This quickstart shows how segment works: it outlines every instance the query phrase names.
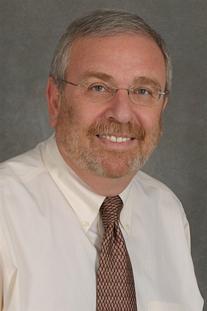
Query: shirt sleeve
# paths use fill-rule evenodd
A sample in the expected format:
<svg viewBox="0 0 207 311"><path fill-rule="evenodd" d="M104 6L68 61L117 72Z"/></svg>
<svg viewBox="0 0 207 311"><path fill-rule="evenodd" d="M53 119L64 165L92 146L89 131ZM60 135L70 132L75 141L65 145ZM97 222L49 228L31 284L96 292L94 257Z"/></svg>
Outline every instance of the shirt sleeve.
<svg viewBox="0 0 207 311"><path fill-rule="evenodd" d="M190 252L191 252L191 242L190 229L189 224L186 218L186 222L184 226L185 234L187 242Z"/></svg>
<svg viewBox="0 0 207 311"><path fill-rule="evenodd" d="M4 188L0 186L0 311L7 310L9 305L10 310L19 310L16 304L18 298L17 297L16 281L17 277L17 268L15 264L14 259L11 252L12 246L10 234L12 228L9 227L10 222L9 221L9 217L6 213L6 207L9 205L7 201L7 197L4 192Z"/></svg>
<svg viewBox="0 0 207 311"><path fill-rule="evenodd" d="M2 259L3 253L2 255L3 251L3 247L2 234L2 228L0 223L0 311L4 310L3 309L3 257Z"/></svg>
<svg viewBox="0 0 207 311"><path fill-rule="evenodd" d="M0 311L4 310L3 309L3 277L2 268L1 259L0 262Z"/></svg>
<svg viewBox="0 0 207 311"><path fill-rule="evenodd" d="M0 222L0 311L4 310L3 309L3 264L2 255L3 249L2 232L2 226ZM1 208L0 210L0 216L1 214ZM1 205L1 200L0 203ZM1 188L0 190L1 192Z"/></svg>
<svg viewBox="0 0 207 311"><path fill-rule="evenodd" d="M189 223L187 218L183 207L181 203L179 202L181 204L179 204L181 216L183 224L185 236L188 247L190 252L191 252L191 241L190 228Z"/></svg>
<svg viewBox="0 0 207 311"><path fill-rule="evenodd" d="M3 309L3 257L2 259L3 253L2 255L3 251L3 245L2 236L2 232L1 223L0 226L0 311L4 310Z"/></svg>

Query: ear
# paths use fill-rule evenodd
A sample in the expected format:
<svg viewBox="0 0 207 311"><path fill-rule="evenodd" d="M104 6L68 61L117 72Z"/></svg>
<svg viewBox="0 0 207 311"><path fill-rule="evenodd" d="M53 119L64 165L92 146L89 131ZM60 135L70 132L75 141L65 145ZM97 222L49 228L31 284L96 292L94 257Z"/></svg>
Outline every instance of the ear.
<svg viewBox="0 0 207 311"><path fill-rule="evenodd" d="M59 114L60 109L61 99L60 92L53 78L49 77L48 80L46 90L46 94L48 106L48 111L50 120L50 124L53 128L55 127L57 123L57 119Z"/></svg>

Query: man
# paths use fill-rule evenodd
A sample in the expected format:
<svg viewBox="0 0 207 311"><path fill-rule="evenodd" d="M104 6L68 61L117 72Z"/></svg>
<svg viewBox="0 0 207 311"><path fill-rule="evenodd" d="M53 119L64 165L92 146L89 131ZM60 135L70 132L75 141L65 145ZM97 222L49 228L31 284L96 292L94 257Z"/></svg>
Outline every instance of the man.
<svg viewBox="0 0 207 311"><path fill-rule="evenodd" d="M47 89L48 106L51 123L55 130L55 136L40 144L36 148L1 165L0 198L0 288L1 310L12 311L98 310L181 311L202 311L203 302L197 286L190 251L189 227L181 204L172 192L164 185L140 171L157 144L162 130L161 121L162 115L168 100L171 73L169 57L162 38L140 18L133 14L117 11L99 10L73 22L59 41L51 66ZM108 218L114 219L108 224Z"/></svg>

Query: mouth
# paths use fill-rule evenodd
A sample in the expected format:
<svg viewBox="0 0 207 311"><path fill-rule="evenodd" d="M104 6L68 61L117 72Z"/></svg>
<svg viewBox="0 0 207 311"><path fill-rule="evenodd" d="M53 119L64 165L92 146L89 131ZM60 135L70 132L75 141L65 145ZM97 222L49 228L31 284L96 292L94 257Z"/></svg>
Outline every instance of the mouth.
<svg viewBox="0 0 207 311"><path fill-rule="evenodd" d="M129 143L134 140L135 140L135 137L122 136L105 134L97 134L96 137L102 141L105 142L113 143L118 144L124 144Z"/></svg>
<svg viewBox="0 0 207 311"><path fill-rule="evenodd" d="M111 120L101 120L103 121L92 124L88 131L88 134L90 137L95 136L98 141L109 146L109 147L118 146L122 147L120 146L131 146L142 141L144 141L145 137L145 132L143 128L143 127L133 124L129 122L125 124Z"/></svg>

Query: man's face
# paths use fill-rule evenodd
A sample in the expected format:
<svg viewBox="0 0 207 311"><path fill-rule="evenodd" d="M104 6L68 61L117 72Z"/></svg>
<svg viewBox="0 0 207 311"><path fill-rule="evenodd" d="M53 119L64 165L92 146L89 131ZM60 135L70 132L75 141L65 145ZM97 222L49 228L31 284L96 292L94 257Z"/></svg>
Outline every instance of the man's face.
<svg viewBox="0 0 207 311"><path fill-rule="evenodd" d="M133 176L144 163L151 153L159 140L161 128L161 115L164 105L162 97L155 105L149 106L135 104L130 100L126 90L121 89L108 101L101 103L95 102L86 97L83 88L66 84L60 102L55 112L56 119L52 122L56 132L57 144L65 160L75 171L84 170L96 175L112 178L117 178L125 176ZM77 84L83 81L90 83L102 83L117 88L128 88L135 85L140 78L146 80L145 84L155 83L161 90L165 90L166 78L166 70L163 55L155 43L144 35L122 34L117 36L82 38L74 42L71 51L68 69L65 79Z"/></svg>

